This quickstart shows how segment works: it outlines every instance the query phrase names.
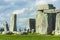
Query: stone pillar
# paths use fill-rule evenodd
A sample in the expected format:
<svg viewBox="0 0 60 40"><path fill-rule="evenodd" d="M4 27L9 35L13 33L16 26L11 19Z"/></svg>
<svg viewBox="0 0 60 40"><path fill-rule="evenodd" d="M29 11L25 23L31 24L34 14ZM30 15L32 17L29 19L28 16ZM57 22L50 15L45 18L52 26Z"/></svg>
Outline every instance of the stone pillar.
<svg viewBox="0 0 60 40"><path fill-rule="evenodd" d="M60 13L57 13L56 18L56 22L55 31L55 35L59 35L60 33Z"/></svg>
<svg viewBox="0 0 60 40"><path fill-rule="evenodd" d="M39 11L36 17L36 33L44 34L48 34L47 33L48 21L47 23L48 19L46 18L48 18L47 14L45 14Z"/></svg>
<svg viewBox="0 0 60 40"><path fill-rule="evenodd" d="M16 14L12 14L11 16L11 20L10 23L11 21L10 26L10 30L11 32L16 31L17 31L16 23L17 15Z"/></svg>
<svg viewBox="0 0 60 40"><path fill-rule="evenodd" d="M54 23L55 19L54 16L56 15L51 13L55 13L55 7L51 4L46 4L44 5L38 5L37 7L37 11L38 13L36 17L36 33L45 34L51 34L54 28ZM50 10L51 9L53 10ZM46 10L46 11L45 12L45 10Z"/></svg>
<svg viewBox="0 0 60 40"><path fill-rule="evenodd" d="M55 25L56 17L56 13L47 13L48 17L48 22L47 20L48 23L47 34L52 34L52 31L56 30L55 29Z"/></svg>
<svg viewBox="0 0 60 40"><path fill-rule="evenodd" d="M36 33L45 34L52 34L52 31L55 30L55 25L56 17L56 13L46 13L39 11L38 12L38 13L36 17Z"/></svg>
<svg viewBox="0 0 60 40"><path fill-rule="evenodd" d="M8 25L9 24L5 21L3 25L4 27L4 31L9 31Z"/></svg>
<svg viewBox="0 0 60 40"><path fill-rule="evenodd" d="M34 30L35 33L36 31L35 26L36 28L35 23L35 19L29 19L29 25L30 31L31 33L33 28Z"/></svg>

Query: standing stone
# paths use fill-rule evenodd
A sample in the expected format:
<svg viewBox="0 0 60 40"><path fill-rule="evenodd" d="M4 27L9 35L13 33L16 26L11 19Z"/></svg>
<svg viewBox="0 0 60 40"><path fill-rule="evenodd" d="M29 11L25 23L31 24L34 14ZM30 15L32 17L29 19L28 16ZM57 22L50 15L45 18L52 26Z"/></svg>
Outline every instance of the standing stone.
<svg viewBox="0 0 60 40"><path fill-rule="evenodd" d="M9 31L8 25L9 24L5 21L3 25L4 27L4 31L6 31L4 32Z"/></svg>
<svg viewBox="0 0 60 40"><path fill-rule="evenodd" d="M51 34L54 29L55 31L55 19L56 21L55 17L56 19L55 7L51 4L47 4L45 5L41 5L37 7L37 11L38 13L36 17L36 33L45 34Z"/></svg>
<svg viewBox="0 0 60 40"><path fill-rule="evenodd" d="M47 17L48 19L47 14L41 13L43 12L38 12L38 15L36 17L36 33L45 34L47 33L48 22L46 21L48 21Z"/></svg>
<svg viewBox="0 0 60 40"><path fill-rule="evenodd" d="M11 17L10 29L11 32L16 31L17 31L16 23L17 15L16 14L12 14Z"/></svg>
<svg viewBox="0 0 60 40"><path fill-rule="evenodd" d="M59 35L60 33L60 13L57 13L56 18L56 24L55 31L55 35Z"/></svg>
<svg viewBox="0 0 60 40"><path fill-rule="evenodd" d="M35 33L36 30L35 27L35 19L29 19L29 28L31 33L33 28Z"/></svg>
<svg viewBox="0 0 60 40"><path fill-rule="evenodd" d="M55 9L55 7L51 4L45 4L41 5L37 5L37 10L42 10L51 9Z"/></svg>
<svg viewBox="0 0 60 40"><path fill-rule="evenodd" d="M45 34L52 34L52 31L56 30L55 29L55 25L56 17L56 13L45 13L39 12L39 13L36 18L36 33Z"/></svg>
<svg viewBox="0 0 60 40"><path fill-rule="evenodd" d="M47 20L48 23L47 34L52 34L52 33L55 29L55 25L56 17L56 13L47 13L48 15L48 22Z"/></svg>
<svg viewBox="0 0 60 40"><path fill-rule="evenodd" d="M46 13L39 11L38 12L38 13L36 17L36 33L45 34L52 34L52 31L56 30L55 29L55 25L56 17L56 13Z"/></svg>

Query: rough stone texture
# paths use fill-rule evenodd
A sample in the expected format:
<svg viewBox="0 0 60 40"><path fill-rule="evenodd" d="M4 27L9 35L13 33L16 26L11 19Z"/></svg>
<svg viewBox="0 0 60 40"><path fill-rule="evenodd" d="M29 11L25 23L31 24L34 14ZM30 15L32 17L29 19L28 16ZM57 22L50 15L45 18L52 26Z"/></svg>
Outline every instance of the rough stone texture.
<svg viewBox="0 0 60 40"><path fill-rule="evenodd" d="M45 34L47 34L47 32L48 23L47 20L48 22L47 18L47 14L41 13L43 12L38 12L37 16L36 17L36 33Z"/></svg>
<svg viewBox="0 0 60 40"><path fill-rule="evenodd" d="M60 14L59 12L56 16L56 24L55 31L55 35L59 35L60 33Z"/></svg>
<svg viewBox="0 0 60 40"><path fill-rule="evenodd" d="M60 9L55 9L55 12L60 13Z"/></svg>
<svg viewBox="0 0 60 40"><path fill-rule="evenodd" d="M35 33L36 30L35 27L36 27L35 24L35 19L29 19L29 28L31 33L33 28Z"/></svg>
<svg viewBox="0 0 60 40"><path fill-rule="evenodd" d="M56 9L47 9L49 10L44 10L44 13L56 13L55 10Z"/></svg>
<svg viewBox="0 0 60 40"><path fill-rule="evenodd" d="M60 13L60 9L46 9L48 10L44 10L44 13Z"/></svg>
<svg viewBox="0 0 60 40"><path fill-rule="evenodd" d="M9 31L8 25L9 24L5 21L3 25L4 27L4 31Z"/></svg>
<svg viewBox="0 0 60 40"><path fill-rule="evenodd" d="M51 4L45 4L43 5L39 5L37 6L37 10L41 10L50 9L55 9L55 7Z"/></svg>
<svg viewBox="0 0 60 40"><path fill-rule="evenodd" d="M60 33L60 9L55 9L53 5L51 4L47 4L45 5L41 5L37 6L37 11L38 13L36 17L36 33L45 34L52 34L53 33L54 34L55 32L55 35L59 35Z"/></svg>
<svg viewBox="0 0 60 40"><path fill-rule="evenodd" d="M55 30L55 26L56 16L55 12L54 14L50 13L46 15L48 15L48 23L47 34L53 34L51 33Z"/></svg>
<svg viewBox="0 0 60 40"><path fill-rule="evenodd" d="M36 17L36 33L45 34L52 34L53 31L55 31L55 26L56 18L56 14L60 12L60 9L55 9L55 7L51 4L47 4L45 5L41 5L37 6L37 9L38 13Z"/></svg>
<svg viewBox="0 0 60 40"><path fill-rule="evenodd" d="M53 13L46 13L39 11L38 12L38 13L36 17L36 33L45 34L52 34L52 31L56 30L55 29L55 25L56 17L56 13L51 14Z"/></svg>
<svg viewBox="0 0 60 40"><path fill-rule="evenodd" d="M16 31L17 31L16 22L16 14L12 14L11 17L10 29L10 31L13 31L11 32Z"/></svg>

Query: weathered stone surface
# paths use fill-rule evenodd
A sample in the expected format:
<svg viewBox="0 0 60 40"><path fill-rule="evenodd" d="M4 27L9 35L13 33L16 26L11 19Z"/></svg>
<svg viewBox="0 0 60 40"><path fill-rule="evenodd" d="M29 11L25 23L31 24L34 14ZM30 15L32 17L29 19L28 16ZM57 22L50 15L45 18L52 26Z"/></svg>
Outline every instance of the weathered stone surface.
<svg viewBox="0 0 60 40"><path fill-rule="evenodd" d="M45 34L52 34L52 31L55 30L55 19L56 21L55 17L56 19L56 14L54 13L55 14L49 13L43 13L39 11L38 12L38 13L36 17L36 33Z"/></svg>
<svg viewBox="0 0 60 40"><path fill-rule="evenodd" d="M4 27L4 31L9 31L8 25L9 24L5 21L3 25Z"/></svg>
<svg viewBox="0 0 60 40"><path fill-rule="evenodd" d="M49 10L44 10L44 13L56 13L55 10L56 9L47 9Z"/></svg>
<svg viewBox="0 0 60 40"><path fill-rule="evenodd" d="M60 9L49 9L47 10L42 11L45 13L60 13Z"/></svg>
<svg viewBox="0 0 60 40"><path fill-rule="evenodd" d="M33 28L35 33L36 30L35 21L36 23L35 19L29 19L29 28L31 33Z"/></svg>
<svg viewBox="0 0 60 40"><path fill-rule="evenodd" d="M55 9L55 7L51 4L45 4L43 5L39 5L37 6L37 10L41 10L50 9Z"/></svg>
<svg viewBox="0 0 60 40"><path fill-rule="evenodd" d="M59 12L56 16L56 24L55 31L55 35L59 35L60 33L60 14Z"/></svg>
<svg viewBox="0 0 60 40"><path fill-rule="evenodd" d="M10 31L13 31L11 32L16 31L17 31L16 22L17 18L16 14L12 14L11 17L10 29Z"/></svg>
<svg viewBox="0 0 60 40"><path fill-rule="evenodd" d="M49 14L51 13L47 14L48 16L48 23L47 34L53 34L51 33L55 30L55 26L56 16L55 12L54 14Z"/></svg>
<svg viewBox="0 0 60 40"><path fill-rule="evenodd" d="M60 13L60 9L55 9L55 12Z"/></svg>
<svg viewBox="0 0 60 40"><path fill-rule="evenodd" d="M43 12L38 12L37 16L36 17L36 33L45 34L47 34L47 32L48 23L47 20L48 22L47 18L47 14L41 13Z"/></svg>
<svg viewBox="0 0 60 40"><path fill-rule="evenodd" d="M36 17L36 33L45 34L54 34L55 32L55 35L59 35L60 33L60 9L55 9L53 5L49 4L45 5L43 5L37 6L37 9L38 13Z"/></svg>

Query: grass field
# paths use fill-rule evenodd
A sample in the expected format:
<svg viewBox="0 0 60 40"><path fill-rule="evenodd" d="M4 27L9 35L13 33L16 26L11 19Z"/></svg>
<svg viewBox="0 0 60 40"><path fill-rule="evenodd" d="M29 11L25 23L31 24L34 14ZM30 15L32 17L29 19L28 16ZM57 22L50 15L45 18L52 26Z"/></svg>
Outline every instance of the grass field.
<svg viewBox="0 0 60 40"><path fill-rule="evenodd" d="M1 33L0 38L0 40L60 40L60 36L49 35L45 35L35 34L23 35L2 35Z"/></svg>

